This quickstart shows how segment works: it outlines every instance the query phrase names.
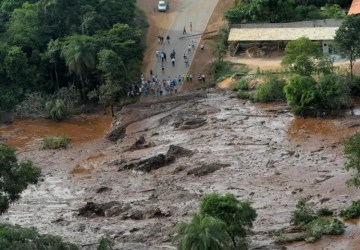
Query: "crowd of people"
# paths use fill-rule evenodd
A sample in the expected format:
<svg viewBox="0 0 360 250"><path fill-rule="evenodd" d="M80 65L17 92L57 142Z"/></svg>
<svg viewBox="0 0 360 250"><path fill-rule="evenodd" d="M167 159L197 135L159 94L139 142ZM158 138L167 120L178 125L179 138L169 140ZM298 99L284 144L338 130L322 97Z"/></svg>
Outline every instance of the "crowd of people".
<svg viewBox="0 0 360 250"><path fill-rule="evenodd" d="M165 37L158 34L158 42L163 48L156 50L155 54L157 62L161 65L161 78L157 74L150 70L149 78L145 79L144 74L141 74L140 80L140 84L137 85L133 84L130 88L128 92L130 96L155 96L172 95L177 94L180 88L181 83L185 82L193 82L193 76L190 72L186 72L176 77L171 77L169 76L165 79L164 75L169 75L165 73L170 71L168 67L174 68L178 67L178 63L179 57L177 52L173 49L170 51L166 51L169 53L170 57L171 66L168 66L168 59L167 54L165 51L164 40L166 39L168 45L171 41L169 33ZM196 47L194 40L191 40L187 46L186 50L183 55L183 62L185 66L185 72L189 66L189 57L191 57ZM201 82L205 82L205 74L199 74L198 81ZM183 35L186 35L186 26L184 26ZM192 31L192 22L190 22L190 31ZM204 46L200 45L201 50L204 51Z"/></svg>

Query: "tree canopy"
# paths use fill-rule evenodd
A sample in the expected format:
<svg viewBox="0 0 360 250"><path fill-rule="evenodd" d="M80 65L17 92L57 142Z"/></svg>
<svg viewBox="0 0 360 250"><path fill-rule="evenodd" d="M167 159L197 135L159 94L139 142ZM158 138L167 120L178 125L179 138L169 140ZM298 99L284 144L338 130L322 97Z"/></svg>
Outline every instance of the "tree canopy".
<svg viewBox="0 0 360 250"><path fill-rule="evenodd" d="M343 23L336 32L335 40L339 53L350 61L350 75L352 79L353 73L353 67L356 59L360 57L360 15L351 15L347 16Z"/></svg>
<svg viewBox="0 0 360 250"><path fill-rule="evenodd" d="M40 175L40 169L33 166L31 162L27 161L18 163L15 153L15 150L8 146L4 144L0 144L0 180L1 178L0 187L0 214L5 212L8 208L10 203L15 201L20 198L21 192L27 188L28 184L36 184Z"/></svg>
<svg viewBox="0 0 360 250"><path fill-rule="evenodd" d="M144 32L146 27L142 17L136 9L135 0L110 0L106 1L98 0L87 1L83 0L3 0L0 5L0 110L11 110L30 93L39 92L50 96L60 89L65 87L74 86L81 92L83 100L87 100L87 94L93 90L98 89L111 78L112 84L118 85L115 89L125 89L135 77L139 75L145 46ZM103 49L107 49L107 58L105 55ZM111 60L115 60L117 64L112 64Z"/></svg>
<svg viewBox="0 0 360 250"><path fill-rule="evenodd" d="M227 11L225 14L225 18L231 23L254 22L288 22L319 19L330 18L343 18L344 16L341 8L347 8L351 5L351 0L315 0L311 1L305 0L286 0L282 1L274 0L237 0L235 6ZM324 6L323 10L319 9Z"/></svg>

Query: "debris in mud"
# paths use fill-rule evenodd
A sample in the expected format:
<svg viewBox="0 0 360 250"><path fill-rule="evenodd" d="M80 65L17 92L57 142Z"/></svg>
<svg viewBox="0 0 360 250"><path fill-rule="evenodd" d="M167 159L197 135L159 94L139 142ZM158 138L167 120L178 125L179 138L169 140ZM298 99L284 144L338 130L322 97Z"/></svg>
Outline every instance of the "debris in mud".
<svg viewBox="0 0 360 250"><path fill-rule="evenodd" d="M142 160L138 161L135 161L121 165L118 170L119 171L133 169L138 171L149 172L156 169L163 167L173 162L178 158L183 157L189 157L193 155L194 153L193 151L174 145L170 145L169 149L166 154L167 155L161 154L159 154L155 156Z"/></svg>
<svg viewBox="0 0 360 250"><path fill-rule="evenodd" d="M196 118L181 118L173 124L175 128L179 129L177 130L182 130L193 129L198 128L204 125L205 125L207 120L204 118L194 117Z"/></svg>
<svg viewBox="0 0 360 250"><path fill-rule="evenodd" d="M152 142L147 142L144 135L141 135L141 136L135 139L135 143L128 149L131 150L138 150L151 147L155 146L156 145Z"/></svg>
<svg viewBox="0 0 360 250"><path fill-rule="evenodd" d="M100 204L97 204L93 202L87 202L87 204L83 207L79 209L78 215L81 216L86 217L101 216L110 217L117 216L130 209L130 207L128 204L124 204L120 202L114 201L109 202Z"/></svg>
<svg viewBox="0 0 360 250"><path fill-rule="evenodd" d="M101 187L95 192L98 193L102 193L109 192L113 189L112 188L106 187Z"/></svg>
<svg viewBox="0 0 360 250"><path fill-rule="evenodd" d="M230 164L215 163L212 163L208 164L204 164L201 166L191 170L189 170L187 174L189 175L193 174L196 176L204 176L214 172L220 169L225 168L231 166Z"/></svg>
<svg viewBox="0 0 360 250"><path fill-rule="evenodd" d="M165 211L161 210L159 207L153 206L151 206L144 209L137 209L137 208L129 210L129 211L124 214L123 214L121 218L125 220L127 219L140 220L144 219L159 218L168 217L172 214L171 213L170 211Z"/></svg>
<svg viewBox="0 0 360 250"><path fill-rule="evenodd" d="M108 141L117 142L119 140L124 138L126 133L126 129L128 125L127 124L123 124L113 128L112 128L110 132L106 135L106 139L110 140Z"/></svg>
<svg viewBox="0 0 360 250"><path fill-rule="evenodd" d="M173 161L166 158L166 155L162 154L160 154L143 160L132 162L129 163L119 167L118 171L133 169L138 171L149 172L156 169L163 167L169 163Z"/></svg>

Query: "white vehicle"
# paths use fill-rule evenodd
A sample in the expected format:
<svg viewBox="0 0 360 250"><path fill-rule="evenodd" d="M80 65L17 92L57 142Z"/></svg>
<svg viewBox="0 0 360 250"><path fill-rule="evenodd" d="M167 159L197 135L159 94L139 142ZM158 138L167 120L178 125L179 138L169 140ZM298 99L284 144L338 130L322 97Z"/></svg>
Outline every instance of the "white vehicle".
<svg viewBox="0 0 360 250"><path fill-rule="evenodd" d="M162 0L158 2L158 11L163 12L167 11L168 9L168 2L166 1L162 1Z"/></svg>

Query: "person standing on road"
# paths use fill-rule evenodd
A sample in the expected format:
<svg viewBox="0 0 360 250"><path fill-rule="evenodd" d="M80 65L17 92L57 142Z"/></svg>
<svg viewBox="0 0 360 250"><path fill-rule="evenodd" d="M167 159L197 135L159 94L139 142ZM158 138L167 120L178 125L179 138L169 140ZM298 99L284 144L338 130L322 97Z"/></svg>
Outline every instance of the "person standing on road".
<svg viewBox="0 0 360 250"><path fill-rule="evenodd" d="M170 42L170 36L168 34L166 38L169 45Z"/></svg>
<svg viewBox="0 0 360 250"><path fill-rule="evenodd" d="M183 35L186 35L186 26L184 26L183 33Z"/></svg>
<svg viewBox="0 0 360 250"><path fill-rule="evenodd" d="M191 52L191 50L192 48L190 44L188 46L188 54L192 53Z"/></svg>
<svg viewBox="0 0 360 250"><path fill-rule="evenodd" d="M173 58L171 59L172 65L173 66L175 66L175 58Z"/></svg>
<svg viewBox="0 0 360 250"><path fill-rule="evenodd" d="M190 22L190 31L192 31L192 22Z"/></svg>
<svg viewBox="0 0 360 250"><path fill-rule="evenodd" d="M186 57L185 62L185 67L188 67L189 65L188 59Z"/></svg>

